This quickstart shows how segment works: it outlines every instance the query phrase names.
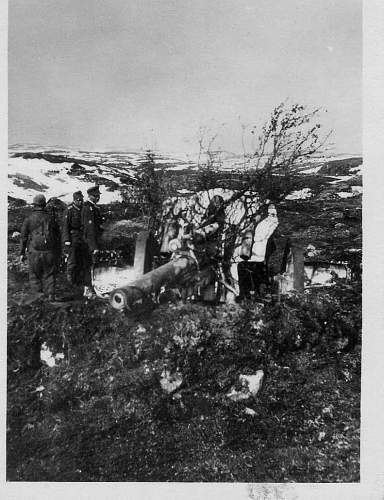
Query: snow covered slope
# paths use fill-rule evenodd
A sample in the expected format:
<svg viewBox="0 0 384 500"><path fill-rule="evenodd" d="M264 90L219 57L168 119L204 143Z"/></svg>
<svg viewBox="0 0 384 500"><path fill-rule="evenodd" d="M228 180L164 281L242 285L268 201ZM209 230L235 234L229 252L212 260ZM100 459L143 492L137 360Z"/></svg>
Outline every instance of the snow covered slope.
<svg viewBox="0 0 384 500"><path fill-rule="evenodd" d="M111 151L101 152L38 146L18 144L10 147L8 167L8 193L10 197L23 200L29 204L37 193L44 193L47 198L56 197L65 202L71 202L73 191L82 190L84 194L91 185L99 184L101 192L101 203L109 203L121 200L122 179L134 178L136 170L146 159L146 151ZM300 172L306 177L325 175L335 185L340 182L340 191L345 192L345 181L351 185L350 196L360 195L360 190L351 188L361 185L361 157L343 157L337 158L314 158L302 165ZM155 153L155 161L160 167L171 171L194 171L197 167L198 159L187 155L176 155ZM239 169L243 161L240 156L226 153L220 156L220 165L223 170ZM311 196L309 188L304 187L301 191L292 193L292 198ZM339 190L334 185L333 189Z"/></svg>

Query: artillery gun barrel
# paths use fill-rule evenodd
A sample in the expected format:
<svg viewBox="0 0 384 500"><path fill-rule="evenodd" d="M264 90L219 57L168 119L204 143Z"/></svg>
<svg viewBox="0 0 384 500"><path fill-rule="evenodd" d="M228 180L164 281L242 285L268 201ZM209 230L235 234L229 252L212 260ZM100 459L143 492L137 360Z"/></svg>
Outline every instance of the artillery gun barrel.
<svg viewBox="0 0 384 500"><path fill-rule="evenodd" d="M198 273L198 267L196 261L189 256L180 256L180 257L165 264L147 273L140 278L132 282L113 291L110 296L110 303L113 308L117 310L122 311L126 309L132 311L134 308L142 303L144 298L160 291L161 287L175 285L182 281L189 273Z"/></svg>

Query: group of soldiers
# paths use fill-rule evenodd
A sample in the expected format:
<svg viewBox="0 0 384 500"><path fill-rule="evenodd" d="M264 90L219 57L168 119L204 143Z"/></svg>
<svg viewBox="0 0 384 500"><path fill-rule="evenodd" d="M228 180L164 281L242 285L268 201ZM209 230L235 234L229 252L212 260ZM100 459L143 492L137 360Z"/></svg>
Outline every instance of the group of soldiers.
<svg viewBox="0 0 384 500"><path fill-rule="evenodd" d="M48 210L45 195L39 194L33 198L33 213L25 219L22 226L20 260L24 261L28 251L29 278L32 293L46 295L51 302L55 300L56 277L62 252L66 255L66 277L71 285L84 287L83 296L89 299L95 296L92 284L92 266L100 249L101 238L104 220L97 204L100 199L99 186L93 186L87 190L88 200L84 202L83 192L78 191L73 194L73 202L66 208L61 229L55 216ZM160 253L169 257L184 247L194 253L200 265L209 265L218 272L214 273L221 276L221 282L229 286L234 281L238 283L238 300L263 295L268 284L268 258L273 250L271 237L278 224L276 208L271 204L264 219L259 215L253 216L242 234L238 236L230 264L224 255L225 251L223 244L226 218L225 203L221 196L215 195L209 203L202 223L192 230L186 230L186 227L180 228L176 221L165 224ZM203 242L198 253L199 244L199 240Z"/></svg>
<svg viewBox="0 0 384 500"><path fill-rule="evenodd" d="M95 296L92 286L91 269L95 257L100 250L100 240L103 229L103 218L97 204L100 199L100 191L98 186L93 186L87 190L88 200L84 202L83 192L78 191L73 194L73 202L66 208L61 228L54 214L47 209L47 202L45 196L41 194L36 195L33 200L33 212L22 222L21 237L20 262L24 262L28 254L29 280L32 293L48 297L50 301L56 301L56 279L62 250L66 256L66 275L70 284L84 287L84 296L89 299Z"/></svg>

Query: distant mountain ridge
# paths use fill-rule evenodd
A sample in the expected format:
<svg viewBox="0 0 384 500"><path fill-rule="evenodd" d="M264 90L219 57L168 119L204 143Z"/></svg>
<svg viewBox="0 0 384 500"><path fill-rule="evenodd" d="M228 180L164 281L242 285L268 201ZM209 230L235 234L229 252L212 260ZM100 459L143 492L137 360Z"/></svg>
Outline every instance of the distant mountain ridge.
<svg viewBox="0 0 384 500"><path fill-rule="evenodd" d="M8 177L9 177L8 193L12 198L30 202L37 193L44 193L49 197L57 197L66 202L71 201L73 192L80 189L84 192L92 185L96 183L101 186L103 203L109 203L121 200L121 189L123 184L134 178L138 167L147 159L147 151L113 151L103 152L66 149L56 146L44 147L36 145L15 144L9 147ZM325 182L335 184L334 189L339 181L344 181L344 187L353 178L356 186L361 186L361 173L362 157L356 156L341 155L339 156L311 158L300 165L300 171L303 175L303 189ZM195 172L198 166L198 158L193 158L189 155L175 155L153 151L155 162L162 168L170 171L184 173ZM225 171L240 169L244 162L243 156L226 151L220 153L220 167Z"/></svg>

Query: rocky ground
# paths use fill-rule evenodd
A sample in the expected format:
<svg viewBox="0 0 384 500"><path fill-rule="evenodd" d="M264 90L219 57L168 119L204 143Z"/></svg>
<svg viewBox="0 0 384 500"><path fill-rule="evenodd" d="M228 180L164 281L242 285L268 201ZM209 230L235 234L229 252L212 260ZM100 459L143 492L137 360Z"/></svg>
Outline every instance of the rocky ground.
<svg viewBox="0 0 384 500"><path fill-rule="evenodd" d="M7 480L42 481L142 481L351 482L359 480L360 350L358 346L352 352L339 354L335 345L284 346L283 352L263 356L257 351L265 346L265 338L254 327L261 320L256 311L250 319L241 308L218 308L214 310L198 305L160 306L152 315L130 321L100 304L80 304L58 311L49 306L12 308L10 320L7 435L8 445ZM266 376L260 394L243 401L235 402L226 397L240 373L251 374L262 368ZM44 365L38 372L25 367L26 355L36 329L57 357L55 366ZM165 367L181 374L182 383L172 394L164 391L161 385ZM294 333L291 327L284 324L290 335ZM57 354L64 353L64 361Z"/></svg>
<svg viewBox="0 0 384 500"><path fill-rule="evenodd" d="M315 176L311 188L316 195L307 199L286 200L279 208L279 223L273 267L278 272L286 237L293 237L313 244L319 257L348 261L354 270L353 281L322 290L314 290L262 306L251 302L231 306L170 302L132 317L117 313L104 302L79 300L58 304L25 300L28 289L26 268L17 264L17 232L28 208L12 201L9 211L7 468L7 479L13 481L143 481L350 482L359 481L361 301L360 265L361 257L361 196L339 197L333 187L321 188ZM254 375L260 369L265 375L260 392L252 395L240 386L239 375ZM124 218L129 207L120 203L102 207L111 218ZM76 295L60 274L57 288L62 296ZM227 396L232 391L246 391L247 398L236 401ZM324 175L342 175L346 172L326 171Z"/></svg>

